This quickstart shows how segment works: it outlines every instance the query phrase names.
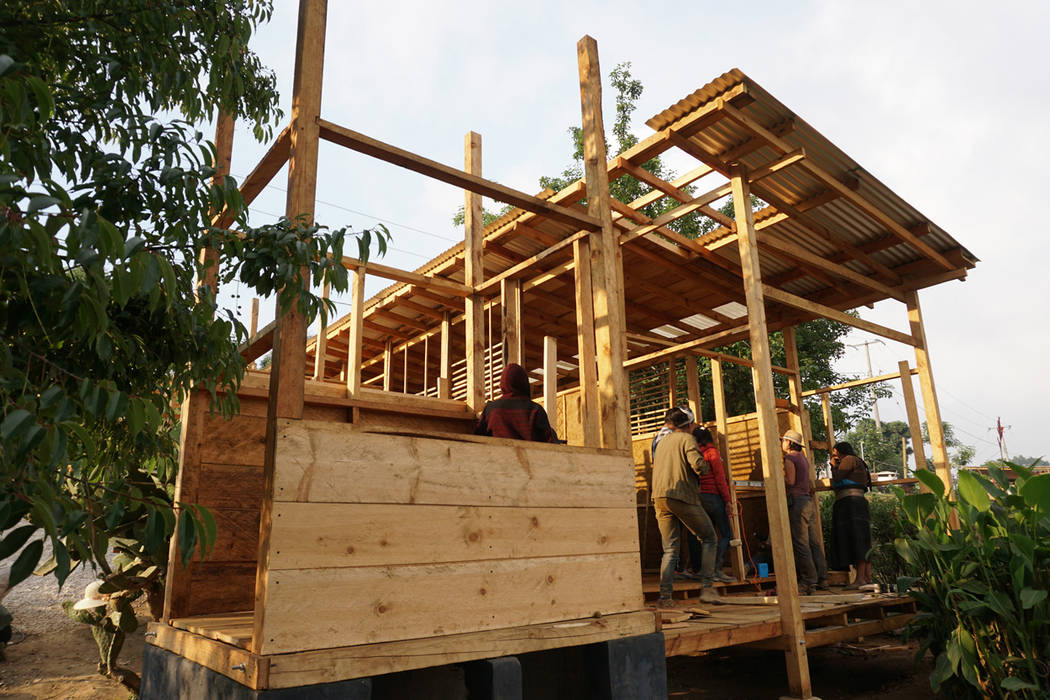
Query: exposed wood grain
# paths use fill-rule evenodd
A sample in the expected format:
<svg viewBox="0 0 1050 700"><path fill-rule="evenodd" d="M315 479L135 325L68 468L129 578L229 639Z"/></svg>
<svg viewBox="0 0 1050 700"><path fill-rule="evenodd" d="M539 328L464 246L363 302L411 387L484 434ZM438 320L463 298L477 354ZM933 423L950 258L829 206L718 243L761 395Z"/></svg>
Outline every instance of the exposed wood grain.
<svg viewBox="0 0 1050 700"><path fill-rule="evenodd" d="M155 635L148 643L171 652L219 673L253 689L265 688L270 660L252 654L243 649L158 622L150 622L148 630ZM177 697L180 688L160 689L162 695L170 693L170 697Z"/></svg>
<svg viewBox="0 0 1050 700"><path fill-rule="evenodd" d="M904 399L910 434L912 442L916 469L927 469L924 451L921 447L923 443L921 428L914 391L913 382L911 378L911 373L907 360L901 360L898 364L902 388L902 395Z"/></svg>

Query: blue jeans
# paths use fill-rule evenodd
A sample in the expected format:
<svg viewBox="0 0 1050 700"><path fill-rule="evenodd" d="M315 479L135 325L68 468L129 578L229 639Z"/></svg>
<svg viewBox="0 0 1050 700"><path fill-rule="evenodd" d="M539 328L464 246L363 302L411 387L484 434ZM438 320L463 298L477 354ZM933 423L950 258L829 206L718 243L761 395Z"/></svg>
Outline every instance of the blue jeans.
<svg viewBox="0 0 1050 700"><path fill-rule="evenodd" d="M661 535L663 550L660 578L660 597L666 599L672 597L675 566L678 560L681 541L681 524L702 540L702 557L701 574L705 585L711 585L715 564L715 531L710 519L702 507L671 498L656 498L654 502L655 515Z"/></svg>
<svg viewBox="0 0 1050 700"><path fill-rule="evenodd" d="M726 553L729 547L731 528L723 499L717 494L701 493L700 496L703 507L717 529L719 535L716 547L716 569L724 566Z"/></svg>

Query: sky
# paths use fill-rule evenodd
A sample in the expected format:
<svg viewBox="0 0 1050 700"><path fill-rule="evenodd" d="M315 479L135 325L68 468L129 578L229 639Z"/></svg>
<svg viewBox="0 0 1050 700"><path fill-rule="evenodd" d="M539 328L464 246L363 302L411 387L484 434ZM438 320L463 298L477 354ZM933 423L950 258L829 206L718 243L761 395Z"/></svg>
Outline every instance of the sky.
<svg viewBox="0 0 1050 700"><path fill-rule="evenodd" d="M993 427L1001 416L1009 455L1050 456L1050 440L1042 420L1050 390L1050 278L1043 269L1049 253L1046 217L1028 215L1038 209L1050 150L1050 72L1043 48L1050 31L1050 4L1037 2L792 2L712 3L547 2L517 3L430 0L426 2L357 3L329 2L322 118L451 166L462 167L464 134L474 130L483 136L483 176L523 191L536 193L540 175L560 173L572 157L567 128L580 122L576 42L586 34L597 40L604 83L605 124L612 125L613 94L607 73L624 61L644 86L632 129L641 139L651 134L645 120L729 69L737 67L981 259L965 282L948 282L919 293L942 416L976 452L975 464L1000 456ZM463 191L323 142L319 161L317 222L360 229L383 221L394 236L384 264L412 270L463 238L450 219L463 201ZM274 0L275 17L258 31L252 47L275 73L286 118L290 111L297 1ZM234 141L233 174L242 180L266 150L239 124ZM889 340L870 347L873 374L895 373L899 359L916 364L912 349ZM283 170L252 206L258 221L284 212L286 176ZM906 311L900 302L888 301L860 311L862 317L906 332ZM869 372L864 347L848 348L838 371L859 376ZM879 403L881 420L904 419L903 399L895 382L894 396ZM250 300L233 287L226 298L247 319ZM847 341L855 345L876 337L855 330ZM371 295L387 283L371 277L366 291ZM260 325L273 316L272 304L264 301Z"/></svg>

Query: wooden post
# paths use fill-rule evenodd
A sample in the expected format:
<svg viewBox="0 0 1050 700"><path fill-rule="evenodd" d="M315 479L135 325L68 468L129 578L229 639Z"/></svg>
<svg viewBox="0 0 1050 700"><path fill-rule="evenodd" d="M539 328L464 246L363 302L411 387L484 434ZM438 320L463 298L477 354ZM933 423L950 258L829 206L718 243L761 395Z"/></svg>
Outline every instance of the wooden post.
<svg viewBox="0 0 1050 700"><path fill-rule="evenodd" d="M465 300L466 401L473 411L480 413L485 403L485 344L484 299L476 292ZM476 289L484 280L483 255L483 216L481 195L469 191L465 193L465 260L464 283ZM467 173L478 176L482 175L481 144L481 135L470 131L465 138L465 169Z"/></svg>
<svg viewBox="0 0 1050 700"><path fill-rule="evenodd" d="M718 447L722 457L730 492L731 498L737 509L737 515L730 519L733 540L738 543L733 548L733 553L731 557L731 566L734 577L743 582L745 569L743 559L740 502L737 496L736 488L732 473L732 467L729 455L727 434L728 426L728 418L725 399L722 362L717 359L711 359L712 387L713 400L716 420Z"/></svg>
<svg viewBox="0 0 1050 700"><path fill-rule="evenodd" d="M313 379L323 381L325 372L327 345L327 326L319 324L318 332L315 344L315 357ZM322 290L322 298L326 300L329 299L330 291L330 285L325 283Z"/></svg>
<svg viewBox="0 0 1050 700"><path fill-rule="evenodd" d="M829 392L825 391L820 394L823 417L825 425L827 442L829 455L835 443L833 417L831 409Z"/></svg>
<svg viewBox="0 0 1050 700"><path fill-rule="evenodd" d="M811 465L811 491L816 483L816 464L812 447L812 428L810 418L803 401L799 360L795 331L795 327L787 327L782 330L785 350L785 365L792 372L788 375L789 396L792 409L789 414L792 428L799 431L803 436L805 454ZM814 489L814 516L818 530L822 532L822 523L819 504L819 495ZM820 540L821 550L825 551L823 536Z"/></svg>
<svg viewBox="0 0 1050 700"><path fill-rule="evenodd" d="M346 383L348 396L355 397L359 395L361 390L361 375L363 332L364 292L366 273L365 266L358 266L352 271L351 284L351 317L348 346Z"/></svg>
<svg viewBox="0 0 1050 700"><path fill-rule="evenodd" d="M209 409L209 398L206 393L194 390L189 392L182 404L179 455L180 462L175 488L175 502L197 503L200 474L204 417ZM176 537L172 537L169 546L169 564L166 575L162 621L185 616L190 609L193 562L183 568ZM235 122L231 114L220 113L216 125L215 143L216 151L216 170L212 183L220 184L229 173ZM214 294L218 294L218 268L220 261L218 251L207 248L200 251L200 261L206 265L204 275L198 279L196 287L209 286ZM255 335L258 319L258 299L253 299L250 337Z"/></svg>
<svg viewBox="0 0 1050 700"><path fill-rule="evenodd" d="M408 359L409 345L405 345L403 352L403 372L402 393L408 394Z"/></svg>
<svg viewBox="0 0 1050 700"><path fill-rule="evenodd" d="M695 417L697 423L703 423L703 418L701 408L701 398L700 394L698 364L696 355L691 353L686 356L685 363L685 367L687 382L687 391L689 406Z"/></svg>
<svg viewBox="0 0 1050 700"><path fill-rule="evenodd" d="M452 363L451 356L452 352L451 347L452 340L451 331L451 317L450 312L445 311L442 318L441 335L441 339L440 372L438 384L438 397L447 399L451 397L451 381L452 371L451 367Z"/></svg>
<svg viewBox="0 0 1050 700"><path fill-rule="evenodd" d="M598 426L598 369L594 359L594 299L591 288L591 243L585 237L573 243L572 249L576 282L576 343L580 374L580 426L583 431L583 443L585 447L597 447L601 442L601 430Z"/></svg>
<svg viewBox="0 0 1050 700"><path fill-rule="evenodd" d="M544 370L543 405L552 426L557 426L557 379L558 375L557 360L557 341L555 337L545 336L543 340L543 366Z"/></svg>
<svg viewBox="0 0 1050 700"><path fill-rule="evenodd" d="M501 339L503 351L504 366L510 363L522 364L523 359L522 350L522 342L521 283L520 279L505 279L500 282L501 292Z"/></svg>
<svg viewBox="0 0 1050 700"><path fill-rule="evenodd" d="M921 427L910 369L907 361L900 361L898 365L899 369L903 395L915 459L915 470L927 468L921 432ZM904 457L906 467L906 450ZM904 477L908 474L905 468Z"/></svg>
<svg viewBox="0 0 1050 700"><path fill-rule="evenodd" d="M259 305L259 300L257 297L252 299L249 329L249 338L254 337L258 329Z"/></svg>
<svg viewBox="0 0 1050 700"><path fill-rule="evenodd" d="M601 439L602 447L630 450L629 402L626 373L624 369L626 328L623 309L622 265L617 235L612 223L604 129L601 108L601 81L596 40L586 35L578 43L578 58L580 79L584 164L588 214L602 221L601 231L591 234L592 281Z"/></svg>
<svg viewBox="0 0 1050 700"><path fill-rule="evenodd" d="M388 392L392 390L393 349L393 344L391 338L386 339L384 351L384 369L383 390Z"/></svg>
<svg viewBox="0 0 1050 700"><path fill-rule="evenodd" d="M788 643L786 656L789 687L793 697L808 698L812 695L805 641L805 629L799 606L798 587L787 507L782 455L772 382L772 370L757 241L750 200L750 191L746 170L742 165L734 164L731 168L731 182L745 295L747 304L754 384L761 449L765 492L776 575L782 632Z"/></svg>
<svg viewBox="0 0 1050 700"><path fill-rule="evenodd" d="M302 215L306 224L312 223L315 204L319 128L327 4L326 0L300 0L290 128L290 149L286 214L291 220ZM264 493L261 511L252 649L255 654L261 653L269 574L270 524L273 507L273 492L277 420L283 418L302 419L304 402L306 323L294 305L283 314L278 304L274 335L267 416L264 465Z"/></svg>
<svg viewBox="0 0 1050 700"><path fill-rule="evenodd" d="M906 296L909 322L911 333L915 341L915 354L920 386L922 394L934 464L936 472L944 484L947 493L951 488L950 465L944 438L942 423L930 361L928 348L917 291L911 291Z"/></svg>
<svg viewBox="0 0 1050 700"><path fill-rule="evenodd" d="M678 401L676 381L675 371L677 362L676 358L671 357L667 363L667 396L669 408L677 406Z"/></svg>

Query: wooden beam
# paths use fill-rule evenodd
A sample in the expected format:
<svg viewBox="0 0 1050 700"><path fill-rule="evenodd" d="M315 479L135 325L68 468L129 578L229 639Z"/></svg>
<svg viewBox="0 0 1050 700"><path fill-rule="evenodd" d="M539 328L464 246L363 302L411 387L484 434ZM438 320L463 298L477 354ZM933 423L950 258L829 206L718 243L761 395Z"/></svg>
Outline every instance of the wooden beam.
<svg viewBox="0 0 1050 700"><path fill-rule="evenodd" d="M315 205L320 112L323 71L327 4L325 0L300 0L293 85L286 216L293 220L302 215L305 224L312 224ZM252 652L258 654L262 648L268 590L271 522L277 434L277 422L282 419L302 419L304 406L306 321L294 306L283 313L278 301L267 410L264 467L264 493L261 509Z"/></svg>
<svg viewBox="0 0 1050 700"><path fill-rule="evenodd" d="M950 462L946 448L942 421L937 397L919 300L917 292L909 292L907 303L909 324L915 340L915 353L919 379L927 421L927 428L932 450L935 471L945 485L946 492L951 490Z"/></svg>
<svg viewBox="0 0 1050 700"><path fill-rule="evenodd" d="M545 411L552 426L558 425L557 412L557 388L558 377L557 354L557 338L550 336L544 336L543 343L543 371L544 375L543 390L543 403ZM563 434L560 439L566 439Z"/></svg>
<svg viewBox="0 0 1050 700"><path fill-rule="evenodd" d="M451 280L402 270L371 261L363 262L355 258L344 256L341 261L346 268L351 269L364 266L368 274L400 282L411 284L447 294L463 297L469 296L472 292L470 285L456 282Z"/></svg>
<svg viewBox="0 0 1050 700"><path fill-rule="evenodd" d="M921 428L911 375L907 360L899 361L898 365L910 434L912 442L915 459L916 470L927 468L923 445ZM907 477L906 471L903 476Z"/></svg>
<svg viewBox="0 0 1050 700"><path fill-rule="evenodd" d="M592 269L596 354L599 391L599 412L603 447L630 450L629 402L626 373L623 368L626 324L623 315L623 285L622 262L616 233L612 224L604 130L601 108L601 81L596 40L586 35L578 43L585 180L589 215L600 222L600 229L591 236L593 257L597 263Z"/></svg>
<svg viewBox="0 0 1050 700"><path fill-rule="evenodd" d="M361 390L362 350L362 342L364 330L363 324L364 288L366 274L362 266L353 270L351 274L351 321L348 344L346 385L348 396L357 397Z"/></svg>
<svg viewBox="0 0 1050 700"><path fill-rule="evenodd" d="M783 476L782 457L772 381L771 360L765 314L764 289L762 282L746 169L738 165L730 170L737 226L739 251L744 275L745 294L747 301L751 352L755 367L753 372L765 491L769 521L770 538L776 570L782 631L789 638L791 647L786 654L787 669L790 692L796 697L808 698L812 695L807 655L804 643L805 629L799 605L795 563L792 555L792 541L786 503L786 487Z"/></svg>
<svg viewBox="0 0 1050 700"><path fill-rule="evenodd" d="M689 406L695 417L697 423L703 423L701 407L701 397L700 393L698 364L696 354L692 353L686 355L685 362L685 366L687 385L687 391Z"/></svg>
<svg viewBox="0 0 1050 700"><path fill-rule="evenodd" d="M251 306L249 328L249 337L255 336L258 328L259 306L259 298L255 297L252 299Z"/></svg>
<svg viewBox="0 0 1050 700"><path fill-rule="evenodd" d="M384 371L383 378L383 391L389 392L392 391L393 350L392 340L389 337L386 341L383 356Z"/></svg>
<svg viewBox="0 0 1050 700"><path fill-rule="evenodd" d="M385 143L324 120L319 120L320 132L322 138L354 150L461 188L472 193L510 204L521 209L579 228L596 229L601 225L597 218L583 214L575 210L552 203L485 179L470 170L461 171Z"/></svg>
<svg viewBox="0 0 1050 700"><path fill-rule="evenodd" d="M812 445L813 439L811 422L802 397L800 364L794 325L782 329L785 352L785 363L791 372L788 376L789 397L793 410L789 412L789 418L792 428L803 434L805 455L810 463L810 485L811 491L815 490L816 482L816 463ZM818 499L814 498L814 518L818 532L822 532L822 523ZM819 542L822 554L826 554L823 536Z"/></svg>
<svg viewBox="0 0 1050 700"><path fill-rule="evenodd" d="M915 339L910 335L861 319L857 318L833 308L804 298L767 285L763 285L763 293L766 298L789 306L816 314L824 318L840 322L907 345L915 345Z"/></svg>
<svg viewBox="0 0 1050 700"><path fill-rule="evenodd" d="M483 297L476 291L484 280L483 256L484 226L481 194L468 190L465 194L465 210L464 279L471 292L465 302L466 402L473 411L480 413L484 406L485 368L484 364L485 326ZM465 137L465 170L470 175L480 177L482 170L482 145L480 133L470 132Z"/></svg>
<svg viewBox="0 0 1050 700"><path fill-rule="evenodd" d="M836 441L834 431L833 417L831 409L829 394L825 392L820 394L822 406L822 410L826 433L826 440L829 454Z"/></svg>
<svg viewBox="0 0 1050 700"><path fill-rule="evenodd" d="M537 254L530 257L500 273L488 279L477 287L479 293L491 292L499 284L507 279L514 278L548 257L570 246L577 240L589 235L589 231L583 231L564 239Z"/></svg>
<svg viewBox="0 0 1050 700"><path fill-rule="evenodd" d="M314 363L313 380L323 380L327 355L327 325L319 325L318 333L315 338L314 347ZM328 300L330 293L330 285L325 283L322 290L322 299Z"/></svg>
<svg viewBox="0 0 1050 700"><path fill-rule="evenodd" d="M899 378L899 373L893 373L872 377L868 377L812 390L803 391L802 396L805 397L845 389L864 386L875 383L894 380ZM917 370L911 369L911 374L917 374Z"/></svg>
<svg viewBox="0 0 1050 700"><path fill-rule="evenodd" d="M503 350L504 366L513 363L521 365L523 360L522 345L522 333L523 329L521 287L521 281L516 279L504 279L501 283L501 339Z"/></svg>
<svg viewBox="0 0 1050 700"><path fill-rule="evenodd" d="M452 349L451 314L447 311L443 313L441 331L440 370L438 392L439 398L447 399L451 398L452 358Z"/></svg>
<svg viewBox="0 0 1050 700"><path fill-rule="evenodd" d="M577 329L577 344L581 406L580 413L584 447L597 447L600 443L600 432L598 410L598 398L597 371L595 357L595 331L591 271L590 241L586 238L574 242L576 319Z"/></svg>

